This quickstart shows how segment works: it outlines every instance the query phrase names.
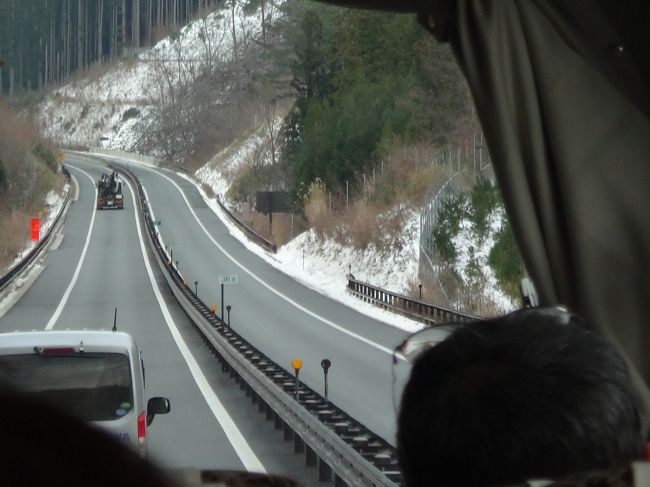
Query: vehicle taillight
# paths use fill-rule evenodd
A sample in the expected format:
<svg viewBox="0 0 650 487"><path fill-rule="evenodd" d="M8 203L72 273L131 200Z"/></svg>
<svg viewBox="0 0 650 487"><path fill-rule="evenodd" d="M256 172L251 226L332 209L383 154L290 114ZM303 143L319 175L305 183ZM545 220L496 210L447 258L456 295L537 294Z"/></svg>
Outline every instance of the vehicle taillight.
<svg viewBox="0 0 650 487"><path fill-rule="evenodd" d="M70 347L48 347L42 349L42 355L69 355L74 353L74 348Z"/></svg>
<svg viewBox="0 0 650 487"><path fill-rule="evenodd" d="M139 451L142 456L146 456L146 412L143 412L138 415L137 421L138 435L138 447Z"/></svg>

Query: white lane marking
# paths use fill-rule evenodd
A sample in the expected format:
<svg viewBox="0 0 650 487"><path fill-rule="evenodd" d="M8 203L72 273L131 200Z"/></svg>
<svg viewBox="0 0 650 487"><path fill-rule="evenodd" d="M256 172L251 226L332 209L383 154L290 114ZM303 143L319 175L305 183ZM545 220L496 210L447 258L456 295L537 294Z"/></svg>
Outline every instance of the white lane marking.
<svg viewBox="0 0 650 487"><path fill-rule="evenodd" d="M78 201L79 198L80 188L79 184L75 176L71 174L71 178L73 182L75 188L74 193L73 201Z"/></svg>
<svg viewBox="0 0 650 487"><path fill-rule="evenodd" d="M246 470L266 473L265 468L253 451L244 437L210 385L179 331L163 299L153 274L146 252L140 226L139 215L137 209L137 198L129 181L124 179L131 192L138 236L146 270L155 296L167 325L175 342L185 361L199 389L213 414L223 430Z"/></svg>
<svg viewBox="0 0 650 487"><path fill-rule="evenodd" d="M212 236L207 230L199 219L191 206L182 190L177 183L167 176L159 172L143 166L143 169L148 170L166 179L177 188L184 200L188 208L203 231L216 247L223 253L236 265L240 268L252 278L282 299L312 317L333 328L381 351L392 356L393 350L382 345L378 344L339 325L311 311L289 297L281 293L261 279L237 260L222 247Z"/></svg>
<svg viewBox="0 0 650 487"><path fill-rule="evenodd" d="M72 279L63 295L61 300L54 313L46 325L45 330L50 330L53 328L68 300L71 292L78 278L87 251L93 228L96 211L96 206L95 202L97 197L97 188L95 187L95 198L93 201L93 211L86 239L81 255ZM73 166L69 166L74 169L78 170L90 179L94 187L95 185L92 177L83 170Z"/></svg>

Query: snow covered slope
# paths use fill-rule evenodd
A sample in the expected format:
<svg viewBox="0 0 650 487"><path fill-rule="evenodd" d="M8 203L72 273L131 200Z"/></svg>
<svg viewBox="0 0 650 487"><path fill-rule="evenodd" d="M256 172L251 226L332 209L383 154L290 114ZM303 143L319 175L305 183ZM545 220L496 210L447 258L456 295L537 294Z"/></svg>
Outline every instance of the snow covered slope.
<svg viewBox="0 0 650 487"><path fill-rule="evenodd" d="M213 69L233 56L232 21L237 35L238 49L245 49L245 43L253 44L261 34L261 15L257 12L248 16L238 7L232 16L230 11L218 10L185 26L180 32L165 39L133 58L121 60L105 69L98 65L90 69L85 78L73 81L49 94L39 107L39 125L42 135L61 145L98 147L132 151L147 128L151 111L159 99L167 95L170 89L176 89L188 80L189 76L201 69ZM266 23L273 22L279 14L274 4L268 4L265 18Z"/></svg>

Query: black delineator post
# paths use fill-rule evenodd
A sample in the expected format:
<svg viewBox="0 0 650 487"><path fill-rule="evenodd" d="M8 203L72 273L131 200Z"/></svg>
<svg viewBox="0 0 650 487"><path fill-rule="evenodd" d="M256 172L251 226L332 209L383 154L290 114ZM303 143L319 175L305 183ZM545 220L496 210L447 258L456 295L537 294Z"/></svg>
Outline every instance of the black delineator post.
<svg viewBox="0 0 650 487"><path fill-rule="evenodd" d="M328 369L329 369L331 365L331 361L330 360L326 358L321 361L321 367L323 368L324 376L324 395L326 402L328 399Z"/></svg>
<svg viewBox="0 0 650 487"><path fill-rule="evenodd" d="M221 284L221 320L223 323L224 319L224 284Z"/></svg>

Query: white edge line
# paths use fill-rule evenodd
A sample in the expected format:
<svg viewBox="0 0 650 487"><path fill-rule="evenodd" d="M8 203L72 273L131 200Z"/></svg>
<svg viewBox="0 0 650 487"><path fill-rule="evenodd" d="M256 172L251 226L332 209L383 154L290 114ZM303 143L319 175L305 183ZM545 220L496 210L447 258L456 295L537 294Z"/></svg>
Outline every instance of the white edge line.
<svg viewBox="0 0 650 487"><path fill-rule="evenodd" d="M129 181L124 179L132 195L134 212L140 246L148 276L155 296L169 330L191 373L199 389L213 414L223 430L246 470L266 473L264 466L255 454L229 414L210 385L179 331L163 299L153 274L146 252L140 226L140 222L137 207L137 198Z"/></svg>
<svg viewBox="0 0 650 487"><path fill-rule="evenodd" d="M51 330L60 316L75 285L81 270L89 244L92 233L96 211L96 206L93 202L93 210L91 219L85 243L79 260L71 281L63 295L60 302L52 316L45 327L45 330ZM89 178L94 186L94 180L90 175L81 169L71 166L73 168L79 171ZM97 189L95 186L95 201L97 196Z"/></svg>
<svg viewBox="0 0 650 487"><path fill-rule="evenodd" d="M160 172L142 165L142 168L153 172L161 177L166 179L177 188L185 202L186 205L203 231L216 247L236 265L252 278L282 299L308 315L335 329L379 350L389 355L393 356L393 350L376 343L362 336L348 330L306 308L287 296L278 291L258 277L230 254L213 238L199 219L188 201L184 193L177 183L166 175Z"/></svg>

